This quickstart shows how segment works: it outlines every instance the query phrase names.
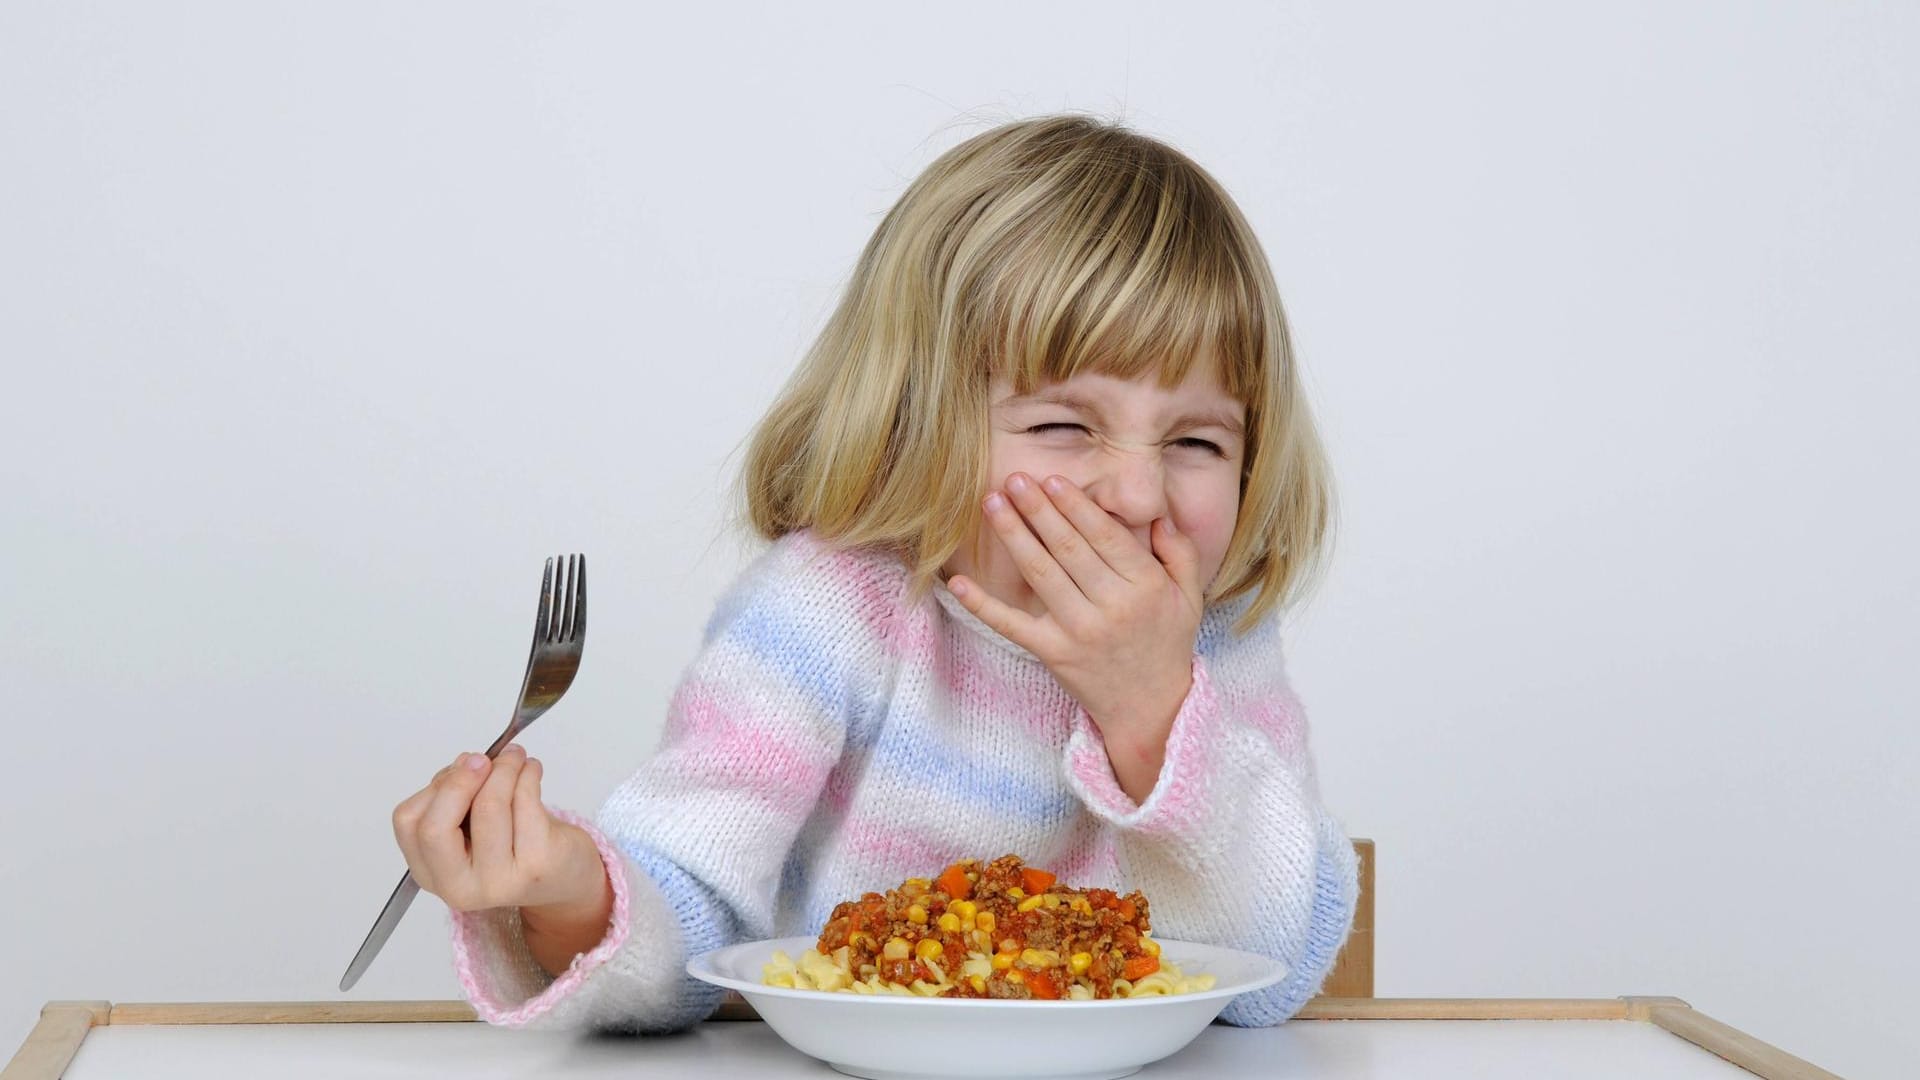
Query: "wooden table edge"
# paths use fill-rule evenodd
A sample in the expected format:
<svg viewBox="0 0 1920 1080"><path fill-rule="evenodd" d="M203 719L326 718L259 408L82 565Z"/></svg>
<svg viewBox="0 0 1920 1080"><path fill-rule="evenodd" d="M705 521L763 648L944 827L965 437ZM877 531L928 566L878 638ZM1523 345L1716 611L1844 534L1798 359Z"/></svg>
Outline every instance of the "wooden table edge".
<svg viewBox="0 0 1920 1080"><path fill-rule="evenodd" d="M1442 998L1314 998L1295 1016L1297 1020L1620 1020L1650 1023L1766 1080L1841 1080L1836 1075L1697 1011L1678 997L1628 996L1608 999ZM50 1001L42 1010L40 1020L0 1075L0 1080L59 1080L93 1027L114 1025L152 1025L477 1022L477 1013L462 1000L397 1001L112 1003L105 1001ZM715 1019L751 1019L751 1009L739 1009Z"/></svg>

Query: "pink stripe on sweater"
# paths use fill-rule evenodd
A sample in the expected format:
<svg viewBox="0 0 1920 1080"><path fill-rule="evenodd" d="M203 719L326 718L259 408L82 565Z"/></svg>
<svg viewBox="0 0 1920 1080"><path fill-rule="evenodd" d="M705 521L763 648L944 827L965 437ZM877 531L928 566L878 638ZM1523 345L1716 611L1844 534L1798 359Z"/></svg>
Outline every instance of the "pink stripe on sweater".
<svg viewBox="0 0 1920 1080"><path fill-rule="evenodd" d="M988 657L1000 658L999 652L986 642L976 642L973 649L958 649L934 660L935 673L953 700L964 703L969 709L989 712L1004 718L1027 735L1040 741L1057 745L1063 734L1062 713L1074 702L1062 689L1050 701L1044 691L1059 686L1050 679L1041 685L1039 694L1008 683L989 668Z"/></svg>
<svg viewBox="0 0 1920 1080"><path fill-rule="evenodd" d="M918 868L914 874L937 873L947 865L949 853L924 836L902 833L897 822L866 820L851 823L844 834L846 848L854 854L885 865Z"/></svg>
<svg viewBox="0 0 1920 1080"><path fill-rule="evenodd" d="M812 797L811 784L794 785L791 781L816 774L830 765L827 746L786 738L781 718L748 712L744 704L725 700L721 689L701 682L684 685L672 704L666 745L697 746L698 752L686 757L695 777L717 778L730 787L758 778L760 788L791 812L803 812ZM781 794L792 796L782 802Z"/></svg>

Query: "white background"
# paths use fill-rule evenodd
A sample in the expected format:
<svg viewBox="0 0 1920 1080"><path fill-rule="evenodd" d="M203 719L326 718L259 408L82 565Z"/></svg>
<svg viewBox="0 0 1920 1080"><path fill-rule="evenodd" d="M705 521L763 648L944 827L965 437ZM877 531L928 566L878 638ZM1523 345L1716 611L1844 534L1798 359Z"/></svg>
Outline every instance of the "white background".
<svg viewBox="0 0 1920 1080"><path fill-rule="evenodd" d="M1379 841L1378 992L1384 996L1668 994L1846 1076L1893 1075L1917 1055L1914 668L1920 595L1915 297L1920 294L1920 16L1901 4L1186 5L720 7L13 3L0 8L0 687L6 707L0 823L0 1055L19 1045L44 1000L336 999L335 982L402 869L389 810L459 750L483 748L506 719L524 660L541 557L573 549L591 557L592 638L578 685L523 741L549 765L548 802L589 812L653 746L669 691L742 553L722 518L743 439L822 321L867 235L910 178L945 148L1001 120L1064 108L1115 115L1192 153L1234 193L1264 240L1282 287L1343 499L1333 574L1290 631L1293 675L1311 715L1325 793L1352 833ZM456 997L442 905L423 897L353 998Z"/></svg>

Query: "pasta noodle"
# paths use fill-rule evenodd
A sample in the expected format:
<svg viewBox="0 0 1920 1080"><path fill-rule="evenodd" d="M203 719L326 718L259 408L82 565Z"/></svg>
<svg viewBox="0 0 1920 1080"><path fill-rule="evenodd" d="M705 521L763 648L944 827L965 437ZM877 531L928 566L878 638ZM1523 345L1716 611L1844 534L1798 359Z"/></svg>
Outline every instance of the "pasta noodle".
<svg viewBox="0 0 1920 1080"><path fill-rule="evenodd" d="M1123 897L1106 889L1079 889L1062 885L1050 873L1023 865L1019 857L1008 855L982 866L974 859L952 864L937 879L909 879L898 888L838 904L815 945L796 958L777 950L762 971L762 984L833 992L963 998L1089 1000L1176 995L1213 989L1214 975L1185 973L1163 957L1151 934L1147 899L1137 891Z"/></svg>

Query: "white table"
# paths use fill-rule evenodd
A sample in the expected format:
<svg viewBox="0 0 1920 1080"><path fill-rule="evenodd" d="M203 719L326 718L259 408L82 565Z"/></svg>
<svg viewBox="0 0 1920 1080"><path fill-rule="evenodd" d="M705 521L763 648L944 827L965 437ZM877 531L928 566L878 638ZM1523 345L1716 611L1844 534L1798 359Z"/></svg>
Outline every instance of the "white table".
<svg viewBox="0 0 1920 1080"><path fill-rule="evenodd" d="M284 1078L555 1077L837 1077L830 1068L791 1049L762 1022L713 1019L682 1035L633 1038L508 1030L477 1023L464 1002L243 1003L114 1005L104 1002L53 1002L0 1080L271 1077ZM1643 1078L1647 1080L1738 1080L1755 1074L1777 1080L1824 1080L1832 1075L1668 998L1581 1000L1481 999L1319 999L1288 1024L1266 1030L1213 1025L1182 1051L1137 1073L1144 1080L1168 1078L1301 1077Z"/></svg>

